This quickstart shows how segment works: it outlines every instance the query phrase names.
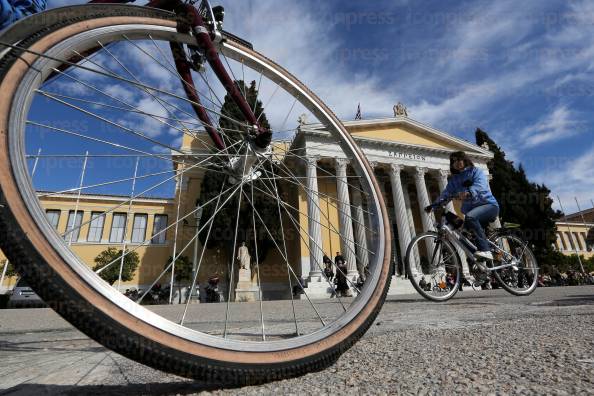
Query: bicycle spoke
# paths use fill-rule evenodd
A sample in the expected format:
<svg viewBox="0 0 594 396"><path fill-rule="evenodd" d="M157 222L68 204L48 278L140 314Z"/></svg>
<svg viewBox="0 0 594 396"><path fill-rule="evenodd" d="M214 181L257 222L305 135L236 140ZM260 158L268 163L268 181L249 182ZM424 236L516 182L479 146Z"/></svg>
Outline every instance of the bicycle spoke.
<svg viewBox="0 0 594 396"><path fill-rule="evenodd" d="M86 155L85 157L82 168L79 185L77 197L76 201L74 214L72 220L72 226L70 227L69 236L69 240L68 245L70 246L72 245L73 233L74 228L76 223L76 221L79 205L81 193L81 186L83 185L87 162L88 159ZM88 151L86 153L88 156ZM65 233L64 236L66 235Z"/></svg>
<svg viewBox="0 0 594 396"><path fill-rule="evenodd" d="M260 216L258 212L254 207L253 211L257 214L261 224L263 225L267 233L271 239L274 243L278 251L287 264L287 266L296 279L298 279L297 275L296 275L291 267L288 263L287 257L283 256L281 251L279 247L263 219ZM301 286L302 291L303 291L315 312L323 325L325 326L325 322L321 316L319 312L307 294L307 291ZM243 194L246 195L246 198L249 202L249 197L245 193ZM251 201L251 203L253 208L253 204Z"/></svg>
<svg viewBox="0 0 594 396"><path fill-rule="evenodd" d="M263 310L262 301L262 288L260 280L259 265L258 243L256 230L255 213L255 207L253 207L254 197L254 190L253 186L254 184L252 181L251 186L251 201L253 209L252 210L252 218L253 228L254 244L257 272L257 279L259 294L259 300L261 321L262 335L262 341L266 341L265 331ZM281 224L281 230L282 228L282 222Z"/></svg>
<svg viewBox="0 0 594 396"><path fill-rule="evenodd" d="M179 222L174 222L162 230L152 235L152 238L158 237L162 234L167 232L170 228L174 227ZM145 246L150 243L151 239L145 241L129 251L124 253L124 256L135 251L141 247ZM110 267L114 263L118 260L116 259L95 271L98 274ZM195 213L197 209L191 211L182 217L179 221L183 221L184 220ZM214 201L215 197L203 205L204 208ZM225 190L224 194L232 190L233 186ZM103 213L94 217L89 221L91 221L103 215ZM213 217L219 212L215 212L211 218L215 218ZM233 196L236 191L232 191L231 196Z"/></svg>
<svg viewBox="0 0 594 396"><path fill-rule="evenodd" d="M210 222L214 221L214 217L215 217L217 213L213 213L211 217L203 227L199 229L199 230L188 242L180 251L177 256L174 256L172 262L168 264L143 295L141 297L137 302L139 303L143 301L142 300L155 285L162 277L166 273L168 272L171 267L173 263L187 248L189 246L196 240L199 234ZM220 211L224 206L235 194L239 190L239 186L225 201L218 210ZM242 184L239 185L242 186Z"/></svg>
<svg viewBox="0 0 594 396"><path fill-rule="evenodd" d="M190 291L190 298L187 299L182 317L179 323L183 325L189 306L191 298L194 292L196 283L198 278L199 271L201 266L206 248L210 239L210 236L214 222L215 221L211 221L209 225L207 233L198 264L193 263L196 268L195 273L193 277L191 286ZM218 212L220 200L223 195L223 192L227 179L226 177L223 181L221 189L217 197L217 201L213 214ZM196 238L195 242L197 245L200 241ZM197 229L196 236L199 232ZM210 217L214 219L214 215Z"/></svg>
<svg viewBox="0 0 594 396"><path fill-rule="evenodd" d="M242 179L240 183L240 190L238 199L237 212L232 256L231 270L230 277L230 282L228 286L228 297L226 307L225 321L224 332L223 334L225 339L227 336L227 330L229 313L229 309L231 296L231 292L233 285L234 275L235 253L237 250L237 240L239 221L240 216L239 215L242 201L244 180ZM245 154L244 164L243 168L242 175L245 175L246 166L247 162L247 157L248 151L246 147Z"/></svg>
<svg viewBox="0 0 594 396"><path fill-rule="evenodd" d="M180 212L181 200L181 187L183 175L178 177L176 189L177 195L177 199L176 218L174 231L173 252L171 270L170 287L169 304L172 304L173 290L175 274L175 265L177 249L178 229ZM181 164L183 170L184 165L186 165L183 163Z"/></svg>
<svg viewBox="0 0 594 396"><path fill-rule="evenodd" d="M120 263L119 273L118 278L118 283L117 290L121 292L121 285L122 275L124 264L124 254L126 250L126 239L128 227L128 223L130 219L132 208L134 192L135 191L137 171L138 171L139 158L137 156L134 172L131 191L129 204L128 205L128 209L126 217L126 220L124 224L124 230L122 240L122 253Z"/></svg>
<svg viewBox="0 0 594 396"><path fill-rule="evenodd" d="M303 243L306 243L305 240L301 234L301 229L297 226L297 222L289 211L286 211L287 214L299 233ZM334 286L326 276L320 263L316 261L315 263L330 286L330 287L334 292L336 291ZM282 256L282 253L276 242L268 230L265 224L263 224L265 228L271 237L271 238L277 247L277 249ZM348 282L352 284L358 293L360 291L346 276L343 272ZM307 230L304 231L308 239L309 240L313 241L313 238L311 238ZM278 196L277 202L284 206L284 202ZM341 304L344 310L346 310L346 308L340 299L337 293L337 297ZM314 243L316 248L323 249L315 241ZM285 255L283 257L289 267L289 263ZM311 222L311 217L307 219ZM257 188L260 191L267 194L261 190ZM270 193L269 195L274 198Z"/></svg>
<svg viewBox="0 0 594 396"><path fill-rule="evenodd" d="M136 195L133 198L141 197L148 192L153 190L157 187L164 184L177 176L181 174L182 175L187 172L198 167L201 162L193 165L188 168L182 170L180 174L176 174L156 184ZM103 214L107 214L112 212L118 208L126 204L130 200L126 200L121 203L113 207L108 210L103 212ZM89 221L81 224L77 229L89 223L92 220Z"/></svg>

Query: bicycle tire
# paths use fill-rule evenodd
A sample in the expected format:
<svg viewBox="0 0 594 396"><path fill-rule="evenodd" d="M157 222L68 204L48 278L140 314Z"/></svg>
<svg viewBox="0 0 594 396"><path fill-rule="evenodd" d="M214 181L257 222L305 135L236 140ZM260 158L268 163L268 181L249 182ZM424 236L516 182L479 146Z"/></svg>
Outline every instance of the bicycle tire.
<svg viewBox="0 0 594 396"><path fill-rule="evenodd" d="M372 176L373 172L362 153L336 117L307 87L269 59L238 43L229 42L278 72L281 77L291 82L314 101L321 115L338 127L347 144L362 162L360 164L368 176L377 207L381 256L373 281L375 286L359 309L327 337L307 344L262 352L235 350L229 347L219 348L190 341L141 320L94 288L83 275L70 265L43 231L38 219L32 215L31 193L23 190L21 170L16 169L13 162L17 137L11 136L10 117L14 94L22 83L21 78L38 56L22 48L42 53L63 40L94 28L140 24L175 29L177 22L175 15L164 11L128 5L82 5L31 16L11 30L11 42L19 45L4 52L0 62L0 86L2 90L0 125L2 136L0 140L0 220L1 246L6 255L49 306L89 337L122 355L157 369L218 384L235 385L255 384L299 375L328 366L359 339L371 325L381 308L388 290L391 268L389 257L390 237L386 211L378 184ZM52 15L69 15L48 26L43 21L52 20Z"/></svg>
<svg viewBox="0 0 594 396"><path fill-rule="evenodd" d="M451 289L444 296L437 296L429 293L419 285L419 277L430 276L430 271L423 272L419 275L413 267L413 263L415 259L414 249L418 242L424 239L431 238L437 239L440 237L436 232L430 231L418 235L409 243L405 257L405 266L408 277L412 285L419 294L428 300L436 302L443 302L447 301L455 296L459 289L461 278L461 268L460 259L454 246L447 240L443 239L438 239L446 246L451 253L451 257L454 261L451 267L457 269L456 271L455 282ZM430 278L430 286L432 281ZM419 246L419 252L421 249Z"/></svg>
<svg viewBox="0 0 594 396"><path fill-rule="evenodd" d="M536 290L538 279L538 266L537 261L531 249L526 245L524 254L526 254L527 259L531 268L524 269L523 265L518 265L520 271L517 271L511 268L506 268L493 271L495 278L501 287L511 294L518 296L525 296L529 295ZM521 245L525 243L522 239L510 232L501 232L496 234L492 239L496 245L501 238L508 238L514 240ZM518 279L522 282L528 282L529 286L525 288L520 287L518 284Z"/></svg>

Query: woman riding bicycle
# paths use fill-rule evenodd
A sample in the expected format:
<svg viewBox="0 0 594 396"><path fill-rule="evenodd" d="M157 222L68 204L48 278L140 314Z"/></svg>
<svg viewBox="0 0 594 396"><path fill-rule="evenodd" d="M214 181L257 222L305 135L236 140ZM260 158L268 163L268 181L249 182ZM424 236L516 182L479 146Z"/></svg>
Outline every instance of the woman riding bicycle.
<svg viewBox="0 0 594 396"><path fill-rule="evenodd" d="M445 203L456 197L462 200L462 212L465 216L464 224L465 228L473 232L476 237L477 251L473 254L480 258L492 260L493 258L483 227L495 220L499 213L499 206L490 189L487 177L483 170L476 167L463 151L459 151L450 154L450 170L452 175L449 179L446 187L437 200L431 205L425 208L428 213L436 207Z"/></svg>

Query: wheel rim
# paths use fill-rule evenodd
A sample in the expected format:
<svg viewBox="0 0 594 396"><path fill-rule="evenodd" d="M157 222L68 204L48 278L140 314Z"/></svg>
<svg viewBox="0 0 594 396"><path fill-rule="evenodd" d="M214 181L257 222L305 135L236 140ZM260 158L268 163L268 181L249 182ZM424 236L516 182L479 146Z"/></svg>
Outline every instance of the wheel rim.
<svg viewBox="0 0 594 396"><path fill-rule="evenodd" d="M509 235L507 236L501 236L496 239L496 245L506 253L502 262L509 263L513 260L518 269L511 267L495 271L498 282L510 289L514 292L520 294L530 294L535 288L537 283L538 273L538 269L536 259L526 243L519 238L514 236Z"/></svg>
<svg viewBox="0 0 594 396"><path fill-rule="evenodd" d="M421 236L413 242L408 250L409 253L407 259L410 270L409 276L419 292L428 298L435 300L446 300L452 297L457 291L460 279L459 267L455 250L450 244L439 238L435 235L431 234ZM427 283L427 287L422 287L422 279Z"/></svg>
<svg viewBox="0 0 594 396"><path fill-rule="evenodd" d="M382 254L385 242L383 233L376 233L369 248L374 254L369 266L370 274L358 297L351 302L341 302L342 313L338 314L319 328L311 330L306 334L287 340L250 341L242 339L221 338L181 326L139 306L102 281L88 268L88 264L79 258L49 224L35 191L37 186L33 185L28 172L32 172L32 166L27 167L27 148L31 146L33 139L25 138L25 120L32 121L26 114L30 105L35 106L33 92L39 84L35 77L35 72L29 71L23 80L17 93L10 117L10 160L14 168L18 186L32 216L46 237L60 254L85 281L120 307L143 320L159 328L183 338L211 346L233 350L252 351L272 351L298 347L323 339L344 327L363 309L375 290L381 275L383 258ZM152 32L151 41L162 35L167 38L176 37L182 42L187 41L187 37L176 34L174 29L144 25L113 27L92 30L75 36L53 47L47 54L58 58L66 48L74 48L80 51L98 39L105 45L112 39L119 38L123 30L129 40L133 40L138 32ZM306 92L260 59L237 46L228 43L223 50L226 54L227 62L240 59L249 60L250 64L244 61L243 66L257 65L270 68L261 70L261 74L272 82L282 80L285 85L283 89L302 95L296 100L320 120L330 122L329 129L337 138L341 131L340 127L332 128L333 119ZM347 143L343 145L350 158L358 159L353 165L359 184L358 188L365 192L364 196L372 197L367 203L366 210L373 221L367 228L375 227L379 230L383 230L381 211L369 172L363 165L363 160L358 151ZM40 59L35 64L36 70L48 70L55 63L49 59ZM39 93L52 100L65 99L42 89ZM176 216L176 225L183 220L180 216ZM162 154L154 154L151 158L161 158ZM315 309L316 303L309 301L310 307ZM184 158L189 156L179 154L174 158ZM41 123L34 121L34 125L41 128ZM250 197L245 194L240 194L249 201ZM71 235L75 227L70 226ZM290 154L298 158L298 153ZM319 167L319 171L328 171ZM281 181L280 177L276 177L276 181ZM255 187L254 183L249 187ZM72 224L78 224L75 220Z"/></svg>

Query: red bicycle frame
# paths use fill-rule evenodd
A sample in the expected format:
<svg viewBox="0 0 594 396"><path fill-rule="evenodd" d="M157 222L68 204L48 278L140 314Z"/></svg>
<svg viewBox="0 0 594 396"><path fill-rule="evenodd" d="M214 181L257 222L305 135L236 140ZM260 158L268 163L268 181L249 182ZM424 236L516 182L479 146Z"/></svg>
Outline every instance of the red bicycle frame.
<svg viewBox="0 0 594 396"><path fill-rule="evenodd" d="M267 147L271 140L272 134L270 130L262 126L237 86L231 78L220 59L219 55L210 32L204 20L195 7L178 0L152 0L145 6L175 12L187 23L178 25L178 30L183 33L187 33L190 29L196 39L196 45L205 56L207 61L215 74L229 95L239 108L243 116L253 128L254 142L258 147L263 148ZM186 57L181 44L175 43L169 43L175 62L176 68L180 76L184 90L197 116L202 123L217 149L225 151L225 143L219 131L214 127L209 115L202 103L196 90L191 73L192 69ZM133 0L93 0L88 3L116 3L120 4L129 2Z"/></svg>

